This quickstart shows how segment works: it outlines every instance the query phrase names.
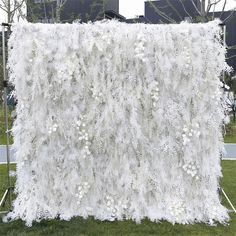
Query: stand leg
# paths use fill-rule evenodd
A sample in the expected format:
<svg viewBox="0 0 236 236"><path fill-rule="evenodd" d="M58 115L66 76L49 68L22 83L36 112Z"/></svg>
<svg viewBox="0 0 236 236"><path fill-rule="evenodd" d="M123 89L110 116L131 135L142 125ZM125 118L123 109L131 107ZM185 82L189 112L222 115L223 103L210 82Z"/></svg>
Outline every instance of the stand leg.
<svg viewBox="0 0 236 236"><path fill-rule="evenodd" d="M8 188L5 192L0 202L0 207L4 206L5 203L8 195L10 191L10 188Z"/></svg>
<svg viewBox="0 0 236 236"><path fill-rule="evenodd" d="M226 199L230 205L232 209L234 212L235 214L236 212L236 210L232 203L223 189L222 187L221 190Z"/></svg>

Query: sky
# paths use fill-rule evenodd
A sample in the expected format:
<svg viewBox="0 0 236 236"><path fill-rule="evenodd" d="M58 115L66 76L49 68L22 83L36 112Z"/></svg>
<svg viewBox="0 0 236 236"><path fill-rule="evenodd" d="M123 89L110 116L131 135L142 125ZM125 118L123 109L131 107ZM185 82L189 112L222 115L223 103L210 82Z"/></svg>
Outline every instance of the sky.
<svg viewBox="0 0 236 236"><path fill-rule="evenodd" d="M132 18L138 15L144 15L144 4L145 0L120 0L120 14L125 16L127 18ZM236 0L228 0L228 3L226 7L226 10L229 10L236 6ZM0 12L0 22L2 22L6 21L6 17L3 11L1 9ZM223 9L222 8L223 1L222 0L222 4L217 4L218 8L217 10ZM1 0L0 1L1 3Z"/></svg>

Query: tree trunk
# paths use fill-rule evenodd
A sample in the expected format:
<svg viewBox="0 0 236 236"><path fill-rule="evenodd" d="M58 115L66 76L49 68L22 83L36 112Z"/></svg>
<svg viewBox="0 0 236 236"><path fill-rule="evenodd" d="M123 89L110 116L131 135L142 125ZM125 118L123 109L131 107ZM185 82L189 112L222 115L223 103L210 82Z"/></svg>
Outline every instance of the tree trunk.
<svg viewBox="0 0 236 236"><path fill-rule="evenodd" d="M56 23L59 23L60 22L60 18L61 8L60 0L57 0L56 11L56 18L55 16Z"/></svg>
<svg viewBox="0 0 236 236"><path fill-rule="evenodd" d="M10 4L11 4L10 0L8 0L7 3L7 20L8 22L6 23L10 24L11 22L11 8Z"/></svg>
<svg viewBox="0 0 236 236"><path fill-rule="evenodd" d="M60 21L60 9L58 6L56 9L56 16L55 20L56 18L56 23L59 23Z"/></svg>
<svg viewBox="0 0 236 236"><path fill-rule="evenodd" d="M201 14L205 19L206 13L206 9L205 11L206 4L206 0L202 0L201 3Z"/></svg>

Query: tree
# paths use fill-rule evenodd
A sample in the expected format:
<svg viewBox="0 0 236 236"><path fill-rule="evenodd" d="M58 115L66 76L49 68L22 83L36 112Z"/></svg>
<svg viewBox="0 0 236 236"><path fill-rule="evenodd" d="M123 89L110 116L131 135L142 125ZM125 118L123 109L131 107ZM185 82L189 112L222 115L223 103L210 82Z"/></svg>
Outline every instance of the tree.
<svg viewBox="0 0 236 236"><path fill-rule="evenodd" d="M224 11L229 0L176 0L176 4L180 4L184 10L187 15L191 18L193 22L200 22L198 21L206 22L210 20L214 19L214 15L218 6L222 5L222 9L219 11L223 14ZM179 19L181 19L181 15L178 11L174 5L175 5L172 0L161 0L162 6L160 7L153 3L153 1L149 0L150 5L152 6L156 13L166 20L166 23L177 23L175 19L170 16L166 13L165 9L168 8L172 9L179 17ZM194 18L192 12L189 11L186 7L187 3L192 5L191 9L195 11ZM228 20L233 14L233 13L229 16L230 17L224 20ZM231 9L236 11L236 8Z"/></svg>
<svg viewBox="0 0 236 236"><path fill-rule="evenodd" d="M57 1L56 8L56 13L55 22L59 23L60 22L60 18L61 12L63 8L63 7L67 1L68 0L57 0L56 3Z"/></svg>
<svg viewBox="0 0 236 236"><path fill-rule="evenodd" d="M16 17L17 21L18 20L21 18L25 18L25 15L22 10L25 6L24 5L26 0L0 0L0 8L7 16L7 23L12 23Z"/></svg>
<svg viewBox="0 0 236 236"><path fill-rule="evenodd" d="M54 23L71 22L75 20L79 20L88 21L92 19L99 19L103 18L106 4L108 3L108 0L53 0L55 1L49 0L27 0L27 19L32 22ZM76 8L71 8L71 3L76 3ZM70 12L66 11L67 8L69 4ZM77 13L80 12L82 13Z"/></svg>
<svg viewBox="0 0 236 236"><path fill-rule="evenodd" d="M25 18L25 15L23 9L25 6L24 7L25 0L0 0L0 8L1 14L4 13L5 13L7 17L7 22L5 23L9 23L9 24L15 21L19 21L20 18ZM0 92L0 100L2 100L3 82L3 64L2 45L2 33L0 36L1 37L0 42L1 43L0 50ZM10 35L10 27L8 27L8 31L6 33L7 36ZM6 40L7 42L7 38L6 36Z"/></svg>
<svg viewBox="0 0 236 236"><path fill-rule="evenodd" d="M101 16L104 15L105 10L105 6L108 2L108 0L77 0L81 7L87 4L88 6L87 10L88 10L85 15L72 13L68 19L69 22L76 20L83 19L87 21L91 20L91 18L100 19L101 19ZM57 0L56 14L56 18L55 22L61 22L61 13L63 10L63 8L68 0Z"/></svg>

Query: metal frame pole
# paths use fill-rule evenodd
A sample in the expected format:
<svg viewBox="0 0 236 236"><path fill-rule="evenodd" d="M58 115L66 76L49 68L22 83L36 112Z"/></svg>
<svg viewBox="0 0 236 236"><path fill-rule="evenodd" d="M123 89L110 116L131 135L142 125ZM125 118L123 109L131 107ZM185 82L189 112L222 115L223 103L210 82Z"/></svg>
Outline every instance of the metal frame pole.
<svg viewBox="0 0 236 236"><path fill-rule="evenodd" d="M222 39L223 42L222 43L223 46L226 47L226 25L224 23L220 23L219 26L221 27L222 35L223 36ZM225 85L225 71L223 71L222 74L222 81ZM225 133L222 135L224 136L226 135L226 131L225 124L222 125L223 131L221 132ZM227 95L229 99L229 92Z"/></svg>
<svg viewBox="0 0 236 236"><path fill-rule="evenodd" d="M3 197L0 202L0 207L4 204L7 197L9 194L9 205L11 205L11 188L10 169L10 161L9 142L9 133L8 118L8 114L7 95L7 88L8 84L6 66L6 51L5 42L6 44L5 37L5 32L6 26L10 27L8 26L10 25L2 23L2 47L3 61L3 65L4 89L4 109L5 125L6 141L6 145L7 163L7 169L8 187Z"/></svg>
<svg viewBox="0 0 236 236"><path fill-rule="evenodd" d="M223 37L223 44L225 48L226 46L226 25L224 24L222 25ZM225 83L225 71L223 71L223 80Z"/></svg>

